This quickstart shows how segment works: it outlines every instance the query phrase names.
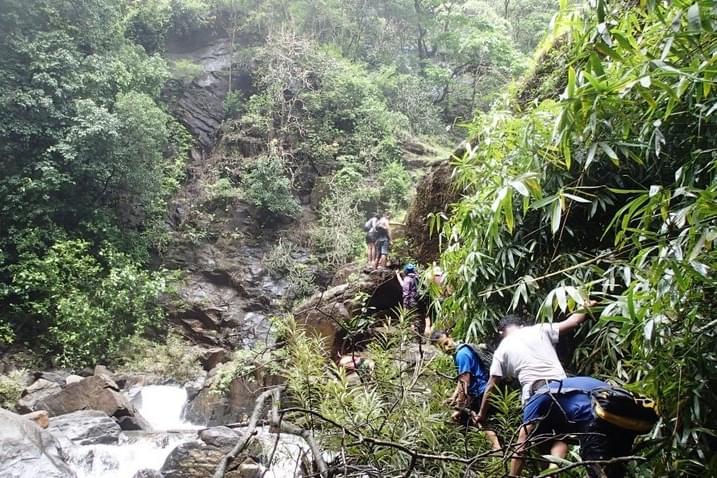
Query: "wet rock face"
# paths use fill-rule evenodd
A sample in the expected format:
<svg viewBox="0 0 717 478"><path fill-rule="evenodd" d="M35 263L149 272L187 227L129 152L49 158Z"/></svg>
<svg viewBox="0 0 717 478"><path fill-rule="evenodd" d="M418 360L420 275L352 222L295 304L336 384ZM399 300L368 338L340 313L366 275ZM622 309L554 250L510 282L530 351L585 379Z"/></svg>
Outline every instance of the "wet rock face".
<svg viewBox="0 0 717 478"><path fill-rule="evenodd" d="M32 421L0 408L0 475L4 478L26 478L31 477L54 478L75 478L76 474L65 463L58 443L51 433L42 429Z"/></svg>
<svg viewBox="0 0 717 478"><path fill-rule="evenodd" d="M257 396L268 387L279 384L279 377L267 376L255 376L252 381L240 376L233 380L226 395L214 392L210 388L214 377L209 378L202 389L187 404L184 414L185 418L194 423L200 423L209 426L214 426L245 421L247 416L252 413Z"/></svg>
<svg viewBox="0 0 717 478"><path fill-rule="evenodd" d="M87 410L85 411L79 411L55 417L50 420L49 427L50 431L60 432L77 445L106 444L117 444L121 430L120 426L104 412L93 410Z"/></svg>
<svg viewBox="0 0 717 478"><path fill-rule="evenodd" d="M225 39L216 39L204 46L188 51L168 55L171 60L188 60L202 68L202 73L183 89L181 94L172 105L172 111L177 118L184 123L198 140L204 150L208 150L213 146L216 133L224 119L224 101L229 90L229 74L230 54L229 41ZM251 79L247 71L232 71L232 90L247 92L251 89Z"/></svg>

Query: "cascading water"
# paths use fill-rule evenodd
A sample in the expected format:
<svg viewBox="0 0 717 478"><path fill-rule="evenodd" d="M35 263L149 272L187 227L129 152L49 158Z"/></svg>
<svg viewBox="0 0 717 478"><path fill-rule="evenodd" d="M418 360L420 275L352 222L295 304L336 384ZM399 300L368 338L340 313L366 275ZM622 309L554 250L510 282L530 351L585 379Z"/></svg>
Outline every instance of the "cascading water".
<svg viewBox="0 0 717 478"><path fill-rule="evenodd" d="M152 385L143 387L132 394L132 403L153 428L153 431L122 432L118 445L88 445L72 447L69 451L69 463L79 478L133 478L139 470L159 470L173 449L184 442L197 439L196 429L203 428L182 418L182 414L187 401L186 391L182 387ZM259 427L255 438L262 442L264 457L274 456L271 465L261 467L265 478L291 478L296 476L301 456L307 451L306 446L302 439L291 435L282 434L277 442L276 435L270 433L266 427Z"/></svg>
<svg viewBox="0 0 717 478"><path fill-rule="evenodd" d="M181 443L196 438L196 432L191 431L201 428L183 419L182 413L187 400L186 392L182 387L153 385L140 388L131 401L153 428L152 432L123 432L117 445L89 445L73 447L69 452L71 465L79 478L132 478L137 471L145 469L159 470L170 452Z"/></svg>
<svg viewBox="0 0 717 478"><path fill-rule="evenodd" d="M141 388L132 400L132 404L137 408L139 412L150 424L154 430L162 431L183 430L191 430L201 428L183 419L183 411L187 401L187 393L185 389L177 386L155 385L149 385Z"/></svg>

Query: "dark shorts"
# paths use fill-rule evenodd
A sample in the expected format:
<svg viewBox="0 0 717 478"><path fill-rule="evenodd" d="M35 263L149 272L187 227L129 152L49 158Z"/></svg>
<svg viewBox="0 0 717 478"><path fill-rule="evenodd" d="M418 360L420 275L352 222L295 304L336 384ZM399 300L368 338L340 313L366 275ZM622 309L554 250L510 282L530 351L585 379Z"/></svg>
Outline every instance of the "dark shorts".
<svg viewBox="0 0 717 478"><path fill-rule="evenodd" d="M379 256L387 256L389 251L389 240L386 238L380 238L376 240L376 247L378 251Z"/></svg>
<svg viewBox="0 0 717 478"><path fill-rule="evenodd" d="M366 243L368 244L372 244L376 242L376 233L374 232L368 232L366 235Z"/></svg>
<svg viewBox="0 0 717 478"><path fill-rule="evenodd" d="M596 418L581 427L580 446L580 453L583 461L594 460L607 460L613 458L631 455L635 433L618 427L600 419ZM604 476L608 478L623 478L626 472L625 467L625 461L607 465L592 465L587 467L588 477L593 478Z"/></svg>

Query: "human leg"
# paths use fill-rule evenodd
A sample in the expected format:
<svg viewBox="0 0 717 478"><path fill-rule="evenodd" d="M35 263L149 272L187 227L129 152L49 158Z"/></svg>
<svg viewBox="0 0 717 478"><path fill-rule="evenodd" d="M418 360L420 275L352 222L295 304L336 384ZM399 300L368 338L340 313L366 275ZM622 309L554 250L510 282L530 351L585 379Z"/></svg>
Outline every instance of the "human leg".
<svg viewBox="0 0 717 478"><path fill-rule="evenodd" d="M584 430L584 434L581 440L581 458L585 461L607 460L630 455L635 437L634 433L611 424L600 419L595 419L587 424ZM626 473L624 461L607 465L594 464L587 467L587 471L590 478L624 478Z"/></svg>
<svg viewBox="0 0 717 478"><path fill-rule="evenodd" d="M522 424L519 430L519 435L516 443L516 447L511 460L510 471L511 476L519 476L522 470L524 462L523 457L527 440L534 426L531 424Z"/></svg>

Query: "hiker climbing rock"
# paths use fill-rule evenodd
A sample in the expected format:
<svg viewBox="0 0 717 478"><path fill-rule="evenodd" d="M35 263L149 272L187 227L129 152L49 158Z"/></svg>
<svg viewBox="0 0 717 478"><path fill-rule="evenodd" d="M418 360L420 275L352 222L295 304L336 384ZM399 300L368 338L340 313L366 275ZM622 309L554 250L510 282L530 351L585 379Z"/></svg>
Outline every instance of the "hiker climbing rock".
<svg viewBox="0 0 717 478"><path fill-rule="evenodd" d="M430 324L427 317L424 317L424 311L419 309L419 277L416 268L414 264L409 263L403 267L403 276L400 271L396 271L396 277L402 289L402 306L415 315L413 327L419 335L423 335L427 333L430 328Z"/></svg>
<svg viewBox="0 0 717 478"><path fill-rule="evenodd" d="M388 255L392 238L390 230L389 219L389 213L385 211L375 226L376 234L376 240L375 244L376 250L376 258L374 268L386 267L388 259Z"/></svg>
<svg viewBox="0 0 717 478"><path fill-rule="evenodd" d="M534 392L552 380L561 380L567 377L558 357L554 345L558 343L560 335L571 331L587 319L587 311L575 312L562 322L541 324L525 327L519 316L509 315L499 322L498 331L502 340L494 354L490 369L490 377L486 386L477 419L481 423L487 416L489 398L495 386L504 378L517 377L521 387L521 400L524 406ZM567 454L567 445L561 441L556 441L551 451L558 456L563 457ZM518 456L511 461L511 475L518 475L523 466L522 458ZM522 427L518 442L522 443L526 441L525 429ZM586 305L588 309L597 303L590 300ZM520 454L523 449L519 448L515 453Z"/></svg>
<svg viewBox="0 0 717 478"><path fill-rule="evenodd" d="M367 257L368 265L373 267L378 258L376 246L377 235L376 226L379 220L378 214L375 214L368 219L364 225L364 230L366 233Z"/></svg>
<svg viewBox="0 0 717 478"><path fill-rule="evenodd" d="M431 336L431 342L438 348L445 353L453 356L457 371L457 382L453 393L446 403L458 409L452 413L453 420L466 426L470 424L480 425L476 413L480 409L488 378L488 359L482 359L480 349L468 344L458 344L444 331L435 331ZM493 449L500 449L500 444L497 436L493 430L485 430L486 436L490 442Z"/></svg>
<svg viewBox="0 0 717 478"><path fill-rule="evenodd" d="M633 442L637 434L648 432L657 420L653 402L646 399L636 398L628 392L591 377L572 377L557 381L553 381L537 390L524 406L523 423L520 435L540 442L546 437L570 434L576 434L580 447L580 454L583 461L600 461L629 456L632 451ZM608 464L590 464L585 466L590 478L620 478L625 476L625 462L618 461ZM629 415L624 418L621 414Z"/></svg>

